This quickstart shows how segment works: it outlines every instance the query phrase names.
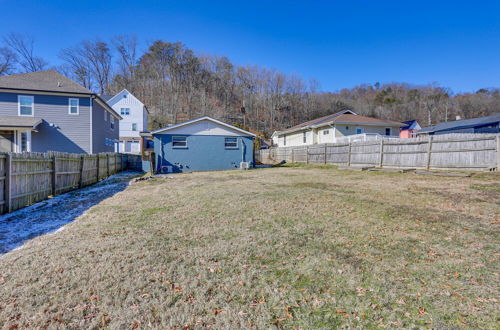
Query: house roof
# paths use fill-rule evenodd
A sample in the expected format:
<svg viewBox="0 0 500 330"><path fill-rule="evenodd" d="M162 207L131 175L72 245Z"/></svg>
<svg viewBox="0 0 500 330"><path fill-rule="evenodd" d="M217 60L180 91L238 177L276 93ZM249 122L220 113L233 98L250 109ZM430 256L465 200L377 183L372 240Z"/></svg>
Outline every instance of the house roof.
<svg viewBox="0 0 500 330"><path fill-rule="evenodd" d="M29 128L34 129L43 121L41 120L43 119L34 117L12 116L3 116L1 117L0 118L0 127L6 127Z"/></svg>
<svg viewBox="0 0 500 330"><path fill-rule="evenodd" d="M19 89L41 91L47 91L68 93L93 94L93 92L66 77L54 70L44 70L46 71L41 71L5 76L0 77L0 88Z"/></svg>
<svg viewBox="0 0 500 330"><path fill-rule="evenodd" d="M340 112L339 112L311 120L292 127L288 129L278 132L278 134L282 134L289 133L306 129L315 128L325 126L332 124L352 124L382 126L396 126L400 127L405 125L399 122L388 120L383 120L375 118L358 115L350 110L345 110Z"/></svg>
<svg viewBox="0 0 500 330"><path fill-rule="evenodd" d="M107 102L112 98L115 96L108 94L100 94L99 96L105 101Z"/></svg>
<svg viewBox="0 0 500 330"><path fill-rule="evenodd" d="M443 131L459 129L469 128L486 125L494 123L500 122L500 112L494 115L469 119L453 121L441 123L436 125L423 128L417 132L421 134L431 133L439 131Z"/></svg>
<svg viewBox="0 0 500 330"><path fill-rule="evenodd" d="M256 136L255 134L250 132L231 125L225 123L207 116L203 116L192 120L187 121L177 124L168 126L151 132L152 135L163 132L178 128L184 126L190 125L200 121L207 120L226 127L233 130L237 131L246 135L252 136Z"/></svg>
<svg viewBox="0 0 500 330"><path fill-rule="evenodd" d="M409 121L403 121L402 123L406 125L402 127L401 126L401 130L417 130L421 128L421 127L416 120L411 120Z"/></svg>
<svg viewBox="0 0 500 330"><path fill-rule="evenodd" d="M41 92L54 93L83 94L91 96L109 112L113 114L116 118L122 119L122 117L115 111L98 95L54 70L46 70L27 73L4 76L0 77L0 89L21 90Z"/></svg>

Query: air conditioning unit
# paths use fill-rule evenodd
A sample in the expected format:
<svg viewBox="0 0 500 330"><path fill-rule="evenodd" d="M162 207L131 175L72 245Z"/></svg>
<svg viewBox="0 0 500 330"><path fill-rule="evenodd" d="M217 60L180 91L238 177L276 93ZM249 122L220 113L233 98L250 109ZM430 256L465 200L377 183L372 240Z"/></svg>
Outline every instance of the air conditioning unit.
<svg viewBox="0 0 500 330"><path fill-rule="evenodd" d="M243 170L248 170L250 167L250 163L248 162L240 162L240 169Z"/></svg>

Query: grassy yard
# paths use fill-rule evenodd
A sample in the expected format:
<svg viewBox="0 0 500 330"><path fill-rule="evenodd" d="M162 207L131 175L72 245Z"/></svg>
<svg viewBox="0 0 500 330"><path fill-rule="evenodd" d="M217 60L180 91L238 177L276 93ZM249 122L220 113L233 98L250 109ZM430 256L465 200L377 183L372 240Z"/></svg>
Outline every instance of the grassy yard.
<svg viewBox="0 0 500 330"><path fill-rule="evenodd" d="M21 249L0 256L0 327L94 327L127 328L163 326L177 328L330 328L340 326L362 327L495 328L499 327L499 274L500 176L493 174L479 174L471 178L453 178L342 171L329 167L299 166L258 170L185 174L139 182L94 207L62 231L33 239Z"/></svg>

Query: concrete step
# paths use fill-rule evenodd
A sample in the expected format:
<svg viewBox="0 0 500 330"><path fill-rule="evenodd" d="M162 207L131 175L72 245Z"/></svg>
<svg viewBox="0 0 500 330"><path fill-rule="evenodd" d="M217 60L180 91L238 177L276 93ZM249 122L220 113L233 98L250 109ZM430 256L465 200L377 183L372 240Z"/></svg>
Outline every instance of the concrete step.
<svg viewBox="0 0 500 330"><path fill-rule="evenodd" d="M471 177L471 174L466 173L454 172L437 172L421 170L417 170L415 173L419 175L427 175L436 176L455 177Z"/></svg>
<svg viewBox="0 0 500 330"><path fill-rule="evenodd" d="M413 172L417 170L414 168L402 168L404 169L396 168L371 168L373 169L369 169L369 171L379 172L388 173L404 173Z"/></svg>

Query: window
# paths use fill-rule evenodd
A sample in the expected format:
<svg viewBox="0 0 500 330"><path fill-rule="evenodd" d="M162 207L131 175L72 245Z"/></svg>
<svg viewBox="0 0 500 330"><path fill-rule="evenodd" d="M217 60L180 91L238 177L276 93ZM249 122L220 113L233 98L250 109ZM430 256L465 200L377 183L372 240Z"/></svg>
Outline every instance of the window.
<svg viewBox="0 0 500 330"><path fill-rule="evenodd" d="M33 96L29 96L19 95L18 98L18 115L21 116L33 116L34 114L34 98Z"/></svg>
<svg viewBox="0 0 500 330"><path fill-rule="evenodd" d="M323 133L323 135L328 135L329 134L329 130L324 130Z"/></svg>
<svg viewBox="0 0 500 330"><path fill-rule="evenodd" d="M346 126L345 129L348 130L349 130L349 126Z"/></svg>
<svg viewBox="0 0 500 330"><path fill-rule="evenodd" d="M184 136L175 136L173 137L172 138L172 144L173 148L187 148L187 138Z"/></svg>
<svg viewBox="0 0 500 330"><path fill-rule="evenodd" d="M20 135L20 152L26 152L30 151L28 145L30 143L28 143L30 136L30 132L21 132Z"/></svg>
<svg viewBox="0 0 500 330"><path fill-rule="evenodd" d="M123 115L130 115L130 108L121 108L120 110L120 114Z"/></svg>
<svg viewBox="0 0 500 330"><path fill-rule="evenodd" d="M238 148L238 145L237 138L225 138L225 148L234 148L232 149Z"/></svg>
<svg viewBox="0 0 500 330"><path fill-rule="evenodd" d="M110 116L110 126L111 130L114 130L115 122L114 117L112 116Z"/></svg>
<svg viewBox="0 0 500 330"><path fill-rule="evenodd" d="M69 101L69 106L68 113L74 115L78 115L79 113L79 99L74 98L70 98Z"/></svg>
<svg viewBox="0 0 500 330"><path fill-rule="evenodd" d="M362 134L363 132L363 128L358 128L360 127L356 128L356 134Z"/></svg>
<svg viewBox="0 0 500 330"><path fill-rule="evenodd" d="M305 130L303 133L303 143L306 143L307 141L307 133Z"/></svg>
<svg viewBox="0 0 500 330"><path fill-rule="evenodd" d="M104 121L107 121L107 117L108 115L107 111L104 111Z"/></svg>
<svg viewBox="0 0 500 330"><path fill-rule="evenodd" d="M283 139L284 141L283 145L286 146L286 134Z"/></svg>
<svg viewBox="0 0 500 330"><path fill-rule="evenodd" d="M132 123L132 131L137 131L137 123Z"/></svg>
<svg viewBox="0 0 500 330"><path fill-rule="evenodd" d="M385 128L385 135L387 136L391 136L392 134L391 128Z"/></svg>

